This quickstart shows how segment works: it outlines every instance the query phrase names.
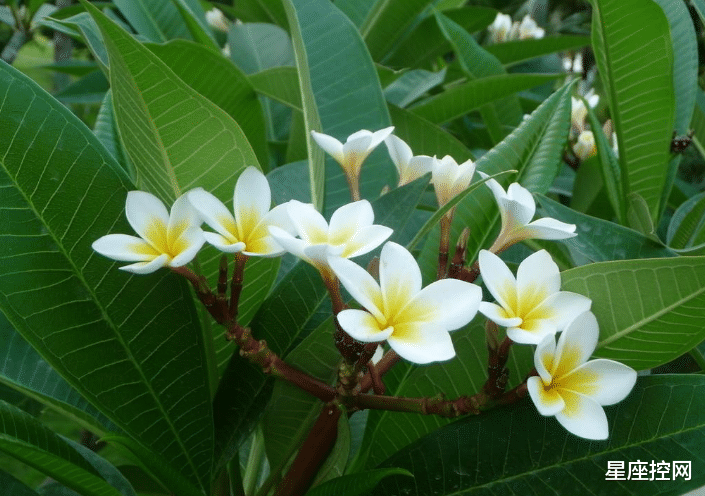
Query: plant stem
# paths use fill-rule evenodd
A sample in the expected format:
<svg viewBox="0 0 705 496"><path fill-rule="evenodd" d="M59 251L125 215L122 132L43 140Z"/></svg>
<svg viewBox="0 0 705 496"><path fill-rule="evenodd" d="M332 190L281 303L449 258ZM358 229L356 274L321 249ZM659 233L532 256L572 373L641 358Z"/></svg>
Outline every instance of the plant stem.
<svg viewBox="0 0 705 496"><path fill-rule="evenodd" d="M231 291L229 309L229 319L234 321L237 317L238 313L239 300L242 289L244 276L244 267L249 257L240 253L235 253L235 267L231 284Z"/></svg>
<svg viewBox="0 0 705 496"><path fill-rule="evenodd" d="M305 494L321 466L328 456L337 439L338 421L341 415L341 411L335 404L329 404L325 406L298 452L288 471L278 486L274 496L297 496Z"/></svg>
<svg viewBox="0 0 705 496"><path fill-rule="evenodd" d="M446 277L448 261L448 257L450 242L450 235L453 213L452 209L444 215L440 220L440 230L441 228L440 238L439 255L438 260L437 281Z"/></svg>

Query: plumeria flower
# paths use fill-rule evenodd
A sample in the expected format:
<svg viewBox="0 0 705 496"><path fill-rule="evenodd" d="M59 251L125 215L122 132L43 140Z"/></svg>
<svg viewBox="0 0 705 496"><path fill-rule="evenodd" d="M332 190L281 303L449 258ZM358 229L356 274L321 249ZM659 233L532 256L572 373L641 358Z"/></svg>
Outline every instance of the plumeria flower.
<svg viewBox="0 0 705 496"><path fill-rule="evenodd" d="M562 333L556 345L554 336L546 336L537 347L535 354L535 367L539 375L528 378L527 385L529 395L540 413L545 416L554 416L568 431L577 436L593 440L603 440L608 438L608 422L602 405L611 405L623 400L631 391L636 381L637 374L633 369L618 362L606 359L588 360L597 345L599 333L597 321L591 312L585 312L575 318Z"/></svg>
<svg viewBox="0 0 705 496"><path fill-rule="evenodd" d="M457 195L466 189L470 183L475 170L475 165L472 160L468 160L459 165L452 157L447 155L439 160L434 157L432 164L432 185L433 183L439 207L442 207Z"/></svg>
<svg viewBox="0 0 705 496"><path fill-rule="evenodd" d="M92 248L98 253L114 260L136 262L130 265L120 267L119 269L138 274L146 274L154 272L163 266L179 267L188 263L193 259L204 243L203 232L200 227L201 219L183 194L176 200L169 213L162 202L152 194L140 191L132 191L127 194L126 205L126 216L129 223L140 237L122 234L111 234L101 237L92 244Z"/></svg>
<svg viewBox="0 0 705 496"><path fill-rule="evenodd" d="M578 158L583 161L597 154L596 144L593 133L590 131L583 131L578 137L577 142L573 146L573 151Z"/></svg>
<svg viewBox="0 0 705 496"><path fill-rule="evenodd" d="M582 98L571 97L571 133L574 135L578 135L585 130L585 124L588 111ZM599 102L599 95L595 94L592 89L586 93L584 97L590 108L595 108Z"/></svg>
<svg viewBox="0 0 705 496"><path fill-rule="evenodd" d="M399 186L409 183L418 178L431 171L432 167L433 158L425 155L414 156L411 149L408 144L398 137L390 134L384 141L388 149L391 158L399 174Z"/></svg>
<svg viewBox="0 0 705 496"><path fill-rule="evenodd" d="M527 13L522 20L519 26L518 33L518 39L522 40L531 39L538 39L543 38L545 34L545 30L539 27L534 19Z"/></svg>
<svg viewBox="0 0 705 496"><path fill-rule="evenodd" d="M365 270L351 261L339 258L329 258L329 264L345 288L367 311L354 309L343 310L337 316L340 326L352 337L363 342L377 342L386 340L395 352L409 361L421 364L447 360L456 355L449 332L464 326L471 321L477 312L482 295L479 286L454 279L446 279L435 282L423 289L420 270L413 256L404 247L392 242L387 242L381 251L379 271L379 283Z"/></svg>
<svg viewBox="0 0 705 496"><path fill-rule="evenodd" d="M318 268L324 275L328 273L328 261L330 256L347 258L354 257L367 253L381 244L392 234L393 230L385 226L373 224L374 214L370 203L365 199L342 206L333 213L329 224L312 205L292 200L287 203L287 211L294 228L293 234L277 226L269 226L269 231L274 239L287 251ZM299 238L293 236L298 234Z"/></svg>
<svg viewBox="0 0 705 496"><path fill-rule="evenodd" d="M206 21L209 26L220 31L224 32L228 32L230 23L221 10L217 8L213 8L213 9L206 11L205 14Z"/></svg>
<svg viewBox="0 0 705 496"><path fill-rule="evenodd" d="M204 237L212 245L223 252L232 253L242 253L249 256L275 257L286 251L273 239L268 230L269 226L276 226L287 232L293 232L293 227L290 221L285 205L279 205L270 211L271 199L271 190L265 177L256 167L248 167L240 175L234 189L234 216L223 203L210 193L200 188L188 192L188 199L204 220L216 233L205 232Z"/></svg>
<svg viewBox="0 0 705 496"><path fill-rule="evenodd" d="M490 249L494 253L498 253L515 243L528 239L538 239L553 240L564 239L576 236L576 226L572 224L567 224L552 218L543 218L530 222L535 213L536 205L532 195L528 190L517 183L511 183L506 192L496 180L490 179L485 183L491 190L499 207L501 219L501 231ZM480 171L480 175L484 178L489 177Z"/></svg>
<svg viewBox="0 0 705 496"><path fill-rule="evenodd" d="M545 336L554 335L563 329L574 316L590 309L591 300L585 296L560 290L561 279L558 267L545 250L538 251L525 259L519 266L516 279L502 260L496 255L483 249L479 255L479 265L483 280L487 288L494 297L497 303L482 302L478 310L498 325L507 327L507 337L516 342L526 344L538 344Z"/></svg>
<svg viewBox="0 0 705 496"><path fill-rule="evenodd" d="M357 131L349 136L344 144L332 137L328 135L314 131L310 131L313 138L321 148L335 159L341 166L345 173L352 192L354 200L359 200L359 182L360 172L362 164L371 152L394 130L393 126L374 132L363 130Z"/></svg>
<svg viewBox="0 0 705 496"><path fill-rule="evenodd" d="M501 43L507 40L508 34L512 26L512 21L509 15L498 13L494 21L488 28L490 38L493 43Z"/></svg>

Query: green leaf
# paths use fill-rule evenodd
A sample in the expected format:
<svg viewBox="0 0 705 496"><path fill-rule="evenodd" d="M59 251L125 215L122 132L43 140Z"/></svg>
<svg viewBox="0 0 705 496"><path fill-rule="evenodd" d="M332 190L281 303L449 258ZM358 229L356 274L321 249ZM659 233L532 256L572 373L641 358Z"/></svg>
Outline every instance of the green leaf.
<svg viewBox="0 0 705 496"><path fill-rule="evenodd" d="M38 493L31 489L8 473L0 469L0 487L2 487L6 494L14 496L38 496Z"/></svg>
<svg viewBox="0 0 705 496"><path fill-rule="evenodd" d="M335 3L337 8L338 8L347 15L350 20L359 28L376 2L375 0L337 0Z"/></svg>
<svg viewBox="0 0 705 496"><path fill-rule="evenodd" d="M674 119L673 57L668 21L658 4L641 0L593 0L592 43L617 136L624 191L625 196L632 192L640 194L646 202L652 219L656 222L661 209L662 193L666 184L669 149Z"/></svg>
<svg viewBox="0 0 705 496"><path fill-rule="evenodd" d="M123 496L120 492L102 479L91 465L67 443L28 414L0 400L0 450L30 466L85 496Z"/></svg>
<svg viewBox="0 0 705 496"><path fill-rule="evenodd" d="M136 496L135 490L118 468L87 447L83 446L76 442L69 440L65 440L69 445L92 466L101 477L124 496Z"/></svg>
<svg viewBox="0 0 705 496"><path fill-rule="evenodd" d="M367 495L381 481L387 477L395 475L401 475L414 477L412 473L404 469L394 468L378 469L347 475L333 479L307 492L305 496L336 496L344 494L346 496L360 496Z"/></svg>
<svg viewBox="0 0 705 496"><path fill-rule="evenodd" d="M141 444L130 438L115 435L105 437L103 440L111 444L120 450L124 450L124 454L135 459L171 491L175 494L186 496L203 496L203 492L197 488L178 470L158 453L144 448Z"/></svg>
<svg viewBox="0 0 705 496"><path fill-rule="evenodd" d="M249 80L256 92L262 95L273 99L290 107L295 110L302 111L301 93L300 93L298 77L296 69L292 67L273 67L275 68L266 69L249 76Z"/></svg>
<svg viewBox="0 0 705 496"><path fill-rule="evenodd" d="M423 95L431 89L441 84L444 80L446 72L445 68L440 71L434 72L418 69L406 72L389 85L384 90L384 94L387 101L392 104L401 107L405 107Z"/></svg>
<svg viewBox="0 0 705 496"><path fill-rule="evenodd" d="M690 14L685 3L679 0L654 0L662 9L669 23L673 55L673 82L675 98L675 111L674 128L678 134L686 134L689 128L695 103L695 96L698 89L697 81L698 69L698 54L696 34Z"/></svg>
<svg viewBox="0 0 705 496"><path fill-rule="evenodd" d="M114 3L136 32L148 40L159 43L176 38L191 38L185 22L172 0L143 0L136 2L129 0L115 0Z"/></svg>
<svg viewBox="0 0 705 496"><path fill-rule="evenodd" d="M621 225L626 224L626 213L627 209L623 187L621 168L619 160L611 147L594 110L591 106L584 101L585 106L588 112L588 117L595 141L602 176L602 180L610 203Z"/></svg>
<svg viewBox="0 0 705 496"><path fill-rule="evenodd" d="M499 182L506 188L510 182L518 182L534 193L546 192L559 171L562 153L567 139L571 101L570 96L572 85L568 84L549 97L531 116L498 145L488 152L476 163L477 169L490 175L509 170L519 170L518 176L506 175L499 178ZM461 201L456 208L450 242L454 243L464 227L468 227L472 235L467 246L467 261L471 262L475 260L480 250L490 246L500 224L499 210L489 188L483 187L476 190ZM437 264L440 229L433 228L418 260L425 281L429 282L435 277Z"/></svg>
<svg viewBox="0 0 705 496"><path fill-rule="evenodd" d="M413 112L390 105L389 109L393 123L395 127L394 134L408 143L416 155L440 156L451 155L460 163L474 158L469 149L459 140L444 129L418 116Z"/></svg>
<svg viewBox="0 0 705 496"><path fill-rule="evenodd" d="M485 77L506 74L506 71L498 59L481 47L470 34L459 25L444 15L436 12L435 16L438 24L445 37L449 40L464 72L472 79L479 79ZM485 105L480 110L483 120L492 139L496 144L508 134L504 126L514 127L520 123L523 115L517 96L511 96L495 102Z"/></svg>
<svg viewBox="0 0 705 496"><path fill-rule="evenodd" d="M575 50L585 46L590 45L590 38L583 36L551 36L539 39L529 39L517 41L509 41L492 45L485 47L487 51L495 56L500 62L506 66L512 65L538 57L561 51Z"/></svg>
<svg viewBox="0 0 705 496"><path fill-rule="evenodd" d="M228 44L230 48L230 57L244 73L250 75L266 69L285 66L291 66L294 60L292 45L289 35L285 30L278 26L270 24L254 23L233 24L228 32Z"/></svg>
<svg viewBox="0 0 705 496"><path fill-rule="evenodd" d="M74 60L66 60L68 61L56 62L52 64L48 64L38 67L45 69L56 71L56 72L68 74L80 77L88 74L100 68L94 61Z"/></svg>
<svg viewBox="0 0 705 496"><path fill-rule="evenodd" d="M409 495L435 495L540 494L590 496L597 494L619 494L639 496L646 494L682 494L705 484L705 474L694 469L701 461L700 441L705 433L705 377L684 375L640 377L630 396L622 403L606 408L610 431L610 440L589 442L569 434L554 419L540 416L528 398L520 404L460 420L427 436L388 459L383 466L404 468L414 473L415 479L396 477L384 480L370 495L404 494ZM629 463L637 460L649 462L692 460L692 478L688 482L681 477L672 480L670 472L666 481L605 481L609 461L624 461L625 479L629 471Z"/></svg>
<svg viewBox="0 0 705 496"><path fill-rule="evenodd" d="M376 61L381 61L391 50L394 46L396 41L406 30L410 28L419 15L431 4L431 0L377 0L369 11L360 28L360 32L368 47L372 58Z"/></svg>
<svg viewBox="0 0 705 496"><path fill-rule="evenodd" d="M94 133L108 151L123 168L131 180L135 180L136 173L132 164L124 149L118 133L117 124L115 121L112 97L112 92L108 89L98 112L94 129Z"/></svg>
<svg viewBox="0 0 705 496"><path fill-rule="evenodd" d="M116 426L89 403L58 374L51 367L12 326L5 316L0 312L0 341L3 345L0 349L0 382L52 408L76 422L83 427L99 435L103 435L109 430L118 430Z"/></svg>
<svg viewBox="0 0 705 496"><path fill-rule="evenodd" d="M116 270L116 265L92 252L91 242L109 232L132 232L124 218L124 202L128 191L134 189L119 166L91 132L71 112L13 68L0 63L0 118L8 130L0 135L2 206L5 217L0 232L0 308L15 328L66 381L123 430L159 452L188 477L208 487L212 446L211 409L203 344L192 299L185 282L166 272L138 278Z"/></svg>
<svg viewBox="0 0 705 496"><path fill-rule="evenodd" d="M58 30L63 26L73 31L78 31L81 35L85 43L91 50L96 61L104 74L108 75L108 70L109 64L108 55L104 45L100 31L90 15L86 12L82 12L71 17L61 20L56 20L56 25L50 24L48 26ZM49 24L45 21L44 24Z"/></svg>
<svg viewBox="0 0 705 496"><path fill-rule="evenodd" d="M687 200L674 213L668 228L667 239L668 246L678 249L682 249L698 245L705 242L705 193L700 193Z"/></svg>
<svg viewBox="0 0 705 496"><path fill-rule="evenodd" d="M162 60L94 9L89 9L102 31L110 58L111 68L110 75L117 123L127 151L136 170L138 187L155 194L168 204L187 191L199 186L210 192L231 208L236 176L247 166L259 166L257 159L242 129L226 112L179 78ZM202 48L178 42L155 50L171 61L181 74L192 73L186 76L197 88L213 96L218 90L195 71L194 66L201 57L222 68L233 92L229 93L220 89L221 95L213 98L222 104L229 95L245 99L248 89L245 77L239 77L234 69L226 69L228 62L217 55L209 58ZM266 294L275 277L278 261L274 259L259 259L248 265L240 306L240 313L243 325L252 316ZM211 380L215 381L233 347L223 343L223 328L215 327L213 337L209 332L205 339L214 339L219 351L208 359ZM216 281L221 253L213 248L205 247L198 256L202 274L212 283ZM255 115L248 118L238 109L237 115L243 118L256 136L258 126ZM175 47L187 54L198 54L199 59L174 58ZM240 82L240 89L233 82L234 78Z"/></svg>
<svg viewBox="0 0 705 496"><path fill-rule="evenodd" d="M538 86L563 76L562 75L504 74L505 75L490 76L473 80L451 87L440 93L422 101L410 108L412 112L435 124L443 124L460 117L487 104L510 96L518 92Z"/></svg>
<svg viewBox="0 0 705 496"><path fill-rule="evenodd" d="M643 198L639 194L632 192L627 196L627 219L629 227L641 233L658 241L658 237L656 237L654 225L649 214L648 206Z"/></svg>
<svg viewBox="0 0 705 496"><path fill-rule="evenodd" d="M232 7L226 10L232 13L233 17L240 19L244 22L265 22L274 24L287 28L287 18L281 2L274 2L267 0L242 0L234 3ZM223 8L228 7L221 4Z"/></svg>
<svg viewBox="0 0 705 496"><path fill-rule="evenodd" d="M220 52L220 48L215 38L211 29L207 23L203 9L198 1L180 0L172 0L173 5L176 7L184 22L192 38L201 45Z"/></svg>
<svg viewBox="0 0 705 496"><path fill-rule="evenodd" d="M680 257L676 258L646 259L596 263L568 270L562 273L562 290L575 292L589 297L592 301L592 310L600 325L600 338L595 355L619 361L638 370L649 369L668 362L688 351L705 339L705 329L701 324L702 315L705 315L705 257Z"/></svg>
<svg viewBox="0 0 705 496"><path fill-rule="evenodd" d="M97 70L72 83L54 96L64 103L92 104L101 102L104 98L106 93L109 88L108 82L102 72Z"/></svg>
<svg viewBox="0 0 705 496"><path fill-rule="evenodd" d="M256 155L260 164L268 165L268 151L262 106L255 96L254 90L246 75L220 54L195 43L184 40L176 40L162 45L150 44L146 46L155 54L183 81L200 94L229 114L242 130Z"/></svg>
<svg viewBox="0 0 705 496"><path fill-rule="evenodd" d="M430 66L434 59L453 49L442 33L434 17L430 16L421 21L413 30L410 35L399 42L394 52L385 60L385 64L391 67L423 67ZM443 14L462 27L466 31L472 33L486 28L495 18L498 12L494 9L478 6L466 6L462 8L444 11Z"/></svg>
<svg viewBox="0 0 705 496"><path fill-rule="evenodd" d="M544 216L552 217L564 222L576 225L576 236L562 241L566 246L586 259L583 263L644 258L659 258L676 256L673 251L638 232L626 227L601 219L582 214L548 198L541 196L536 197L541 205L540 214Z"/></svg>

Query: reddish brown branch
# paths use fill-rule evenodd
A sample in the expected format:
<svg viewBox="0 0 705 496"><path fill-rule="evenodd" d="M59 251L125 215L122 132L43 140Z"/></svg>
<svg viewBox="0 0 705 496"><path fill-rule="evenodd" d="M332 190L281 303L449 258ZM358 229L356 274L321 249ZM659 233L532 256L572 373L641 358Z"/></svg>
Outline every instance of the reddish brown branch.
<svg viewBox="0 0 705 496"><path fill-rule="evenodd" d="M298 496L306 493L320 467L328 456L334 445L337 438L338 422L342 411L334 404L328 404L324 408L300 449L288 471L277 488L274 496Z"/></svg>
<svg viewBox="0 0 705 496"><path fill-rule="evenodd" d="M236 320L238 313L238 308L240 295L242 290L245 265L249 257L240 253L235 253L235 267L231 284L231 290L229 308L229 320Z"/></svg>

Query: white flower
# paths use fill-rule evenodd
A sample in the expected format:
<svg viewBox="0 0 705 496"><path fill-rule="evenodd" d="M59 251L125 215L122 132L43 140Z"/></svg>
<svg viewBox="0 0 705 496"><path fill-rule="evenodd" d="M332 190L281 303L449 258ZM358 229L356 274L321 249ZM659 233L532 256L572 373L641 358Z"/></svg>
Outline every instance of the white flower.
<svg viewBox="0 0 705 496"><path fill-rule="evenodd" d="M577 142L573 146L573 151L578 158L583 161L593 156L597 153L596 145L593 133L590 131L583 131L578 137Z"/></svg>
<svg viewBox="0 0 705 496"><path fill-rule="evenodd" d="M479 264L483 282L498 303L481 302L479 311L500 326L507 327L507 336L515 342L527 344L538 344L546 336L561 331L574 316L590 309L591 300L585 296L570 292L559 291L561 283L559 269L545 249L535 253L526 258L519 266L516 279L500 258L489 251L482 250L479 255Z"/></svg>
<svg viewBox="0 0 705 496"><path fill-rule="evenodd" d="M210 193L198 188L188 193L188 199L204 220L216 233L205 232L204 236L207 241L221 251L231 253L241 252L245 255L271 257L280 255L285 251L271 236L268 230L269 226L276 226L288 232L294 232L285 205L279 205L270 211L271 197L270 187L264 175L254 167L248 167L239 177L234 189L233 215L222 202Z"/></svg>
<svg viewBox="0 0 705 496"><path fill-rule="evenodd" d="M494 21L488 28L490 38L493 43L499 43L507 41L508 34L512 26L512 21L509 15L498 13Z"/></svg>
<svg viewBox="0 0 705 496"><path fill-rule="evenodd" d="M457 195L466 189L470 183L475 170L475 165L470 159L459 165L451 156L446 156L439 160L434 157L432 164L432 178L431 182L434 186L435 191L439 207L442 207Z"/></svg>
<svg viewBox="0 0 705 496"><path fill-rule="evenodd" d="M188 263L193 259L204 243L203 232L200 227L201 220L184 195L176 199L170 214L161 201L150 193L139 191L132 191L127 194L126 205L126 216L129 223L140 237L122 234L109 234L95 241L91 246L95 251L109 258L120 261L138 262L119 269L138 274L152 273L164 266L179 267Z"/></svg>
<svg viewBox="0 0 705 496"><path fill-rule="evenodd" d="M328 271L328 256L348 258L359 256L372 250L381 244L392 234L393 230L383 225L373 225L374 213L370 204L366 199L342 206L333 213L329 225L321 214L311 205L292 200L286 204L288 213L294 228L293 233L301 238L296 238L290 233L273 225L269 230L274 239L289 252L315 266L321 271Z"/></svg>
<svg viewBox="0 0 705 496"><path fill-rule="evenodd" d="M562 59L563 66L566 72L571 72L579 74L583 72L583 58L581 52L577 52L574 57L570 54L566 55Z"/></svg>
<svg viewBox="0 0 705 496"><path fill-rule="evenodd" d="M401 139L394 135L390 135L384 140L391 158L399 174L399 186L409 183L418 178L431 171L433 158L425 155L414 156L410 147Z"/></svg>
<svg viewBox="0 0 705 496"><path fill-rule="evenodd" d="M229 28L229 22L221 10L217 8L213 8L205 13L205 17L207 22L209 26L223 32L227 32Z"/></svg>
<svg viewBox="0 0 705 496"><path fill-rule="evenodd" d="M535 20L527 13L522 20L519 26L518 34L518 38L522 40L531 39L539 39L544 37L545 33L544 29L540 28L537 24Z"/></svg>
<svg viewBox="0 0 705 496"><path fill-rule="evenodd" d="M571 133L576 136L585 130L585 123L588 111L582 98L571 97ZM586 93L584 97L590 107L591 108L595 108L599 102L599 95L595 94L592 89Z"/></svg>
<svg viewBox="0 0 705 496"><path fill-rule="evenodd" d="M343 310L337 316L340 326L355 339L365 342L375 342L387 340L391 348L403 358L416 363L426 363L447 360L456 355L449 332L464 326L472 320L476 313L482 296L480 288L467 282L451 279L437 281L423 289L420 270L413 256L404 247L389 241L383 247L380 258L379 283L365 270L349 260L334 258L329 259L330 266L346 289L366 310Z"/></svg>
<svg viewBox="0 0 705 496"><path fill-rule="evenodd" d="M357 195L356 200L359 196L358 186L361 166L364 161L368 156L386 137L390 135L394 128L392 126L375 132L364 130L357 131L349 136L344 144L332 137L328 135L314 131L310 131L313 138L321 148L335 159L341 166L345 173L351 188Z"/></svg>
<svg viewBox="0 0 705 496"><path fill-rule="evenodd" d="M618 362L606 359L599 359L587 361L597 345L599 332L597 322L592 312L585 312L574 319L559 338L557 345L553 336L546 336L537 347L535 354L535 366L539 376L530 377L527 382L528 392L538 411L545 416L554 416L570 433L583 438L597 440L607 439L609 430L606 416L602 406L614 404L624 399L632 389L636 381L637 374L633 369Z"/></svg>
<svg viewBox="0 0 705 496"><path fill-rule="evenodd" d="M535 213L536 205L532 195L528 190L517 183L511 183L506 192L496 180L490 178L485 184L491 189L499 208L502 223L500 233L490 249L493 253L498 253L515 243L528 239L540 239L553 240L564 239L576 236L575 232L576 226L572 224L567 224L551 218L543 218L530 222ZM480 171L480 175L484 178L489 177Z"/></svg>

